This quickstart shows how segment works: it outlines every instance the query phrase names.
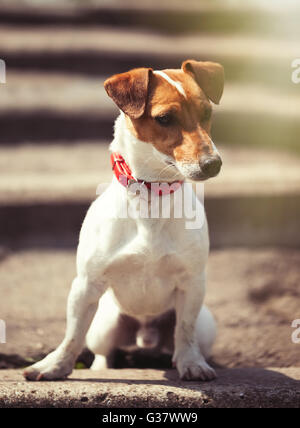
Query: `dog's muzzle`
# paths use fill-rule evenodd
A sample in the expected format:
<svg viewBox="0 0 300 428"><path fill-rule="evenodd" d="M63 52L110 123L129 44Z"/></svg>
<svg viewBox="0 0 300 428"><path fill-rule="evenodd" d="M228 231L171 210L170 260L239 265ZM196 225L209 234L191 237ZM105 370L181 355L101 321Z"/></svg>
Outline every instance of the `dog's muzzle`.
<svg viewBox="0 0 300 428"><path fill-rule="evenodd" d="M203 159L199 162L202 173L205 177L209 178L214 177L219 174L222 165L222 161L219 155L213 155L215 156L210 156Z"/></svg>
<svg viewBox="0 0 300 428"><path fill-rule="evenodd" d="M197 162L185 162L175 163L181 173L187 178L194 181L203 181L216 176L220 172L222 164L222 160L218 154L213 154L215 155L202 156L197 164Z"/></svg>

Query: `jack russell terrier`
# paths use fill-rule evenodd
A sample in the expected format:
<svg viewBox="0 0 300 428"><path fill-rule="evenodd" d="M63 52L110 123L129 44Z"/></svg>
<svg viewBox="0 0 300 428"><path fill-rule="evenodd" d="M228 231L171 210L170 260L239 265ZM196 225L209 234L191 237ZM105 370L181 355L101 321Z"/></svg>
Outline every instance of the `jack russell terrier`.
<svg viewBox="0 0 300 428"><path fill-rule="evenodd" d="M124 209L118 201L125 200L129 209L136 203L136 195L128 189L130 183L141 183L146 187L150 202L154 195L149 186L153 183L170 183L170 191L159 193L158 199L169 198L172 205L176 194L183 185L184 180L203 181L218 174L222 164L220 156L210 137L212 108L210 102L218 104L222 96L224 84L224 69L219 63L186 60L180 69L169 69L162 71L154 71L150 68L140 68L110 77L104 84L106 91L122 112L115 123L115 136L111 145L113 170L115 174L111 184L92 204L85 218L80 235L77 257L77 276L74 280L68 299L67 312L67 326L65 338L58 348L41 361L26 369L24 373L27 380L49 380L65 378L72 372L75 362L85 343L96 355L92 368L97 369L107 366L107 359L115 348L136 344L140 347L156 347L160 340L160 348L173 354L172 360L182 380L213 380L216 374L206 361L210 354L216 333L215 322L210 312L203 304L205 292L205 268L209 251L208 226L205 218L202 227L196 230L185 228L185 218L144 218L137 216L124 218L118 211ZM173 310L174 327L162 329L162 337L153 325L158 326ZM199 204L195 192L191 190L191 198ZM130 320L139 324L134 329Z"/></svg>

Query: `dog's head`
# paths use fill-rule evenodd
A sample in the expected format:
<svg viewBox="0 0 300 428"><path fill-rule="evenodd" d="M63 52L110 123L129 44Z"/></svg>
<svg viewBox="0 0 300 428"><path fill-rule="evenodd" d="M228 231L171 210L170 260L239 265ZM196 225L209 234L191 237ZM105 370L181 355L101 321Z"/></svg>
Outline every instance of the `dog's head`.
<svg viewBox="0 0 300 428"><path fill-rule="evenodd" d="M154 71L150 68L138 68L125 73L115 75L106 80L104 84L106 91L120 109L125 113L127 126L130 130L139 140L153 145L161 155L165 162L175 165L181 174L187 178L198 181L215 176L219 173L222 163L220 156L210 137L212 114L211 102L218 104L222 96L224 84L224 71L222 65L211 62L199 62L192 60L188 60L182 63L181 70L169 69L161 71Z"/></svg>

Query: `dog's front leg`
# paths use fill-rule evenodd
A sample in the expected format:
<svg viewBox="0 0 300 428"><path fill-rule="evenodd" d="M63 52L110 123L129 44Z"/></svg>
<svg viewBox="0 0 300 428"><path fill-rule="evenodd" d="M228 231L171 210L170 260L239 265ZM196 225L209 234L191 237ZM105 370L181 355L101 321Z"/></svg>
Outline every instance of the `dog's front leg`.
<svg viewBox="0 0 300 428"><path fill-rule="evenodd" d="M187 290L176 290L176 317L175 340L175 349L173 357L173 363L177 368L181 379L188 380L201 380L205 381L214 379L216 375L215 371L207 364L199 346L199 340L196 329L197 321L203 302L205 291L205 274L202 274L200 278L194 279Z"/></svg>
<svg viewBox="0 0 300 428"><path fill-rule="evenodd" d="M104 286L97 286L90 284L86 277L78 277L74 279L68 299L67 312L67 326L65 338L58 348L43 359L25 370L24 375L26 379L34 381L43 380L51 380L64 378L72 372L77 357L82 349L87 331L90 325L97 308L99 299L105 290Z"/></svg>

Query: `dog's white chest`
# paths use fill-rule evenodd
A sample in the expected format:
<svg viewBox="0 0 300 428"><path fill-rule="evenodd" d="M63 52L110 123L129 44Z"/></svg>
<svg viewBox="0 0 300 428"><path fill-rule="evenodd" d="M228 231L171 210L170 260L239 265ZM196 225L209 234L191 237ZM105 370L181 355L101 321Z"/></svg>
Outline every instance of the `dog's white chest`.
<svg viewBox="0 0 300 428"><path fill-rule="evenodd" d="M184 218L176 219L172 218L160 219L145 218L141 219L110 217L103 215L111 207L115 206L113 195L120 199L119 193L123 190L119 183L114 183L91 207L83 225L78 253L78 266L86 272L91 282L97 284L105 289L109 288L113 290L122 311L132 316L148 316L161 314L174 306L174 298L176 289L186 290L193 279L203 271L208 253L208 237L206 221L200 230L186 230Z"/></svg>
<svg viewBox="0 0 300 428"><path fill-rule="evenodd" d="M105 270L104 275L108 282L107 285L112 288L117 299L123 311L130 315L138 316L141 315L156 315L166 311L174 304L173 299L174 291L179 282L183 283L188 277L185 264L180 258L177 246L177 242L171 239L169 233L160 230L154 231L150 228L137 234L128 242L127 242L112 256L109 264Z"/></svg>

